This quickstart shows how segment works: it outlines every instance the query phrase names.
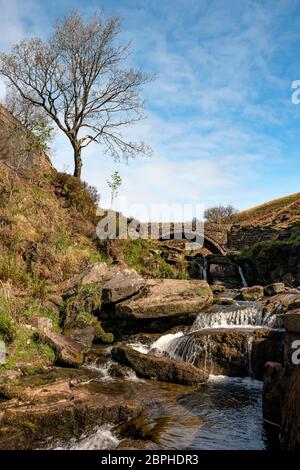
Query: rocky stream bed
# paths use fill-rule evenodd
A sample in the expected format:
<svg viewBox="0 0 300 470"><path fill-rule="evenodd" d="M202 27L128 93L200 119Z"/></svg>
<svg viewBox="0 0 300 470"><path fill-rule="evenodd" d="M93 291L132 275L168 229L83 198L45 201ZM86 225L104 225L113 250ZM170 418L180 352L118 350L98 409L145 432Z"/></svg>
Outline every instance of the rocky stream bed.
<svg viewBox="0 0 300 470"><path fill-rule="evenodd" d="M259 286L231 289L218 285L210 287L206 280L144 280L132 270L115 270L113 278L106 269L101 263L81 276L81 284L92 284L104 279L103 296L105 307L97 314L104 327L115 334L115 341L109 345L93 344L94 330L72 323L72 328L66 326L64 334L54 332L49 319L35 318L28 327L33 328L42 340L53 346L57 356L56 366L38 371L31 375L17 370L1 372L0 380L0 449L29 449L33 448L62 449L250 449L299 448L300 443L299 394L299 367L291 361L294 342L300 339L300 293L298 289L290 289L281 284L264 287ZM72 295L73 285L68 285L68 295Z"/></svg>

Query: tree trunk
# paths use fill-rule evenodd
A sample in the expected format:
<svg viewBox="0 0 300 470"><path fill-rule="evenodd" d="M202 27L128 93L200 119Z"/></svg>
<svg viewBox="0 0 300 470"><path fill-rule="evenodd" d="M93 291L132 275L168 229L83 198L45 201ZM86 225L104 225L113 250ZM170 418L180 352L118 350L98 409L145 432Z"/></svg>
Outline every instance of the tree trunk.
<svg viewBox="0 0 300 470"><path fill-rule="evenodd" d="M81 175L82 164L81 153L81 148L74 146L74 177L80 179Z"/></svg>

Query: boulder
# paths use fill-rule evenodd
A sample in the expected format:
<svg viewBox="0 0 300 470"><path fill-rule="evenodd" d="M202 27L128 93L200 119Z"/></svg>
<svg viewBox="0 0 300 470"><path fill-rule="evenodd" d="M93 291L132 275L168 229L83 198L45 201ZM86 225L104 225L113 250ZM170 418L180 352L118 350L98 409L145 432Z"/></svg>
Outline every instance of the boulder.
<svg viewBox="0 0 300 470"><path fill-rule="evenodd" d="M102 282L107 275L109 269L106 263L102 262L100 262L90 265L83 270L81 272L65 282L61 288L66 292L72 291L76 286L80 285L82 286L90 284Z"/></svg>
<svg viewBox="0 0 300 470"><path fill-rule="evenodd" d="M85 351L91 348L95 337L95 326L93 325L79 325L73 327L71 326L64 330L64 335L72 339L78 343L82 344L82 345Z"/></svg>
<svg viewBox="0 0 300 470"><path fill-rule="evenodd" d="M143 354L125 346L119 346L112 349L112 358L120 363L133 368L137 375L148 378L161 381L177 383L187 385L192 385L204 383L208 380L208 374L202 370L190 364L180 361L176 361L166 357L159 357L146 354Z"/></svg>
<svg viewBox="0 0 300 470"><path fill-rule="evenodd" d="M273 362L269 362L265 364L263 382L263 415L266 420L272 423L279 425L281 424L282 416L282 408L285 389L285 368L279 363Z"/></svg>
<svg viewBox="0 0 300 470"><path fill-rule="evenodd" d="M287 450L300 450L300 408L299 404L300 390L300 366L295 366L288 381L282 407L282 421L280 431L280 441L283 448Z"/></svg>
<svg viewBox="0 0 300 470"><path fill-rule="evenodd" d="M264 287L264 292L265 296L272 296L281 293L285 291L285 287L284 283L280 282L276 282L278 283L273 283L268 285Z"/></svg>
<svg viewBox="0 0 300 470"><path fill-rule="evenodd" d="M216 285L220 285L228 288L232 288L236 287L241 286L241 278L236 265L229 257L220 255L210 255L206 257L208 264L208 279L210 284Z"/></svg>
<svg viewBox="0 0 300 470"><path fill-rule="evenodd" d="M246 301L256 301L262 299L264 296L264 288L261 286L253 286L251 287L246 287L241 289L241 295L243 300Z"/></svg>
<svg viewBox="0 0 300 470"><path fill-rule="evenodd" d="M293 310L300 309L300 292L295 289L283 293L277 294L271 297L264 301L265 309L268 313L273 314L279 313L280 314Z"/></svg>
<svg viewBox="0 0 300 470"><path fill-rule="evenodd" d="M42 341L49 345L54 351L56 355L56 360L57 364L78 367L82 365L84 360L83 354L85 347L71 338L61 334L51 331L46 332L38 332L38 335L41 341Z"/></svg>
<svg viewBox="0 0 300 470"><path fill-rule="evenodd" d="M300 333L300 309L296 309L298 310L290 311L292 312L284 314L281 318L283 323L284 328L289 332Z"/></svg>
<svg viewBox="0 0 300 470"><path fill-rule="evenodd" d="M126 301L117 304L115 310L115 318L127 320L126 321L128 327L130 321L137 331L142 331L146 326L151 331L163 331L179 324L191 324L199 312L213 301L213 296L210 288L206 281L165 279L157 280L147 280L140 294Z"/></svg>
<svg viewBox="0 0 300 470"><path fill-rule="evenodd" d="M283 358L283 339L284 333L266 328L251 329L225 328L210 329L197 331L184 336L179 337L170 344L167 351L170 356L179 359L192 362L195 366L206 370L208 373L216 375L241 376L253 375L253 378L262 379L265 362L274 361L280 362Z"/></svg>
<svg viewBox="0 0 300 470"><path fill-rule="evenodd" d="M53 331L52 328L52 322L49 318L43 317L35 317L30 320L30 324L36 331L36 333L40 341L44 342L50 346L54 351L56 355L56 360L58 364L77 367L83 364L83 351L87 348L81 343L76 341L72 338Z"/></svg>
<svg viewBox="0 0 300 470"><path fill-rule="evenodd" d="M109 279L103 284L102 293L102 299L103 303L116 303L128 298L135 294L139 292L141 288L145 285L145 280L133 269L116 267L109 269L106 278L109 277Z"/></svg>

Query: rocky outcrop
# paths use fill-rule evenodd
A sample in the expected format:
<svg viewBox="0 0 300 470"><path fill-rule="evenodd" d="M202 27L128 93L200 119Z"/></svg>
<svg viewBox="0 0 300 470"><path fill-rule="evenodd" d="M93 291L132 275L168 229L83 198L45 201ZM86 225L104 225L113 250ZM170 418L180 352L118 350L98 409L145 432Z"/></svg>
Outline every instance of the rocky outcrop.
<svg viewBox="0 0 300 470"><path fill-rule="evenodd" d="M208 268L208 283L215 285L220 285L224 286L228 288L232 288L237 287L241 285L241 278L237 266L231 259L226 256L216 255L207 256Z"/></svg>
<svg viewBox="0 0 300 470"><path fill-rule="evenodd" d="M273 314L283 314L290 311L300 308L300 294L299 290L295 289L286 292L275 295L267 299L262 303L264 303L265 311L272 315Z"/></svg>
<svg viewBox="0 0 300 470"><path fill-rule="evenodd" d="M139 292L145 283L144 279L133 269L118 266L112 267L108 267L106 263L100 262L89 266L64 284L65 296L66 297L76 294L77 291L85 286L94 285L99 287L99 291L102 291L102 299L103 303L116 303L126 299Z"/></svg>
<svg viewBox="0 0 300 470"><path fill-rule="evenodd" d="M283 359L277 364L268 364L265 371L264 380L263 409L265 418L280 425L280 431L279 435L281 444L284 449L300 449L300 408L298 403L300 394L300 370L299 366L300 354L300 312L299 308L300 296L298 291L283 294L279 294L271 298L267 305L270 310L281 313L282 323L286 330L284 337L284 352Z"/></svg>
<svg viewBox="0 0 300 470"><path fill-rule="evenodd" d="M281 293L285 291L285 284L281 282L276 282L278 283L273 283L268 285L264 287L264 292L265 296L272 296Z"/></svg>
<svg viewBox="0 0 300 470"><path fill-rule="evenodd" d="M283 333L266 328L261 328L253 330L230 328L222 329L218 328L198 331L179 338L172 343L168 348L168 352L171 357L180 358L185 361L190 361L197 367L201 368L214 375L241 376L248 376L249 374L258 379L262 379L264 367L265 363L269 361L278 361L282 360L283 354Z"/></svg>
<svg viewBox="0 0 300 470"><path fill-rule="evenodd" d="M36 330L36 334L40 341L44 342L50 346L54 350L56 357L56 364L63 365L78 367L83 364L83 353L86 348L82 343L78 342L71 338L53 331L52 326L52 322L49 318L43 317L36 317L31 319L31 326Z"/></svg>
<svg viewBox="0 0 300 470"><path fill-rule="evenodd" d="M292 369L292 371L287 381L286 388L282 405L282 419L280 431L280 440L284 449L293 450L300 450L300 409L299 405L300 389L300 369L299 365Z"/></svg>
<svg viewBox="0 0 300 470"><path fill-rule="evenodd" d="M264 246L255 248L255 253L251 252L249 256L243 261L243 267L247 277L251 283L260 283L264 285L272 283L282 282L291 286L296 286L300 284L300 253L299 246L288 243L281 242L281 244L275 243L265 247Z"/></svg>
<svg viewBox="0 0 300 470"><path fill-rule="evenodd" d="M258 286L246 287L241 289L241 295L243 300L248 301L256 301L262 299L264 296L264 288L261 286L260 286L256 285Z"/></svg>
<svg viewBox="0 0 300 470"><path fill-rule="evenodd" d="M298 310L293 310L293 311L282 316L282 320L284 328L289 332L295 333L299 333L300 335L300 309L296 309Z"/></svg>
<svg viewBox="0 0 300 470"><path fill-rule="evenodd" d="M269 362L265 364L264 376L263 391L263 413L264 417L267 421L280 426L282 419L282 410L285 387L284 388L285 374L285 370L282 364L274 362Z"/></svg>
<svg viewBox="0 0 300 470"><path fill-rule="evenodd" d="M143 354L128 347L123 347L119 346L112 349L112 358L121 363L132 368L139 376L161 381L170 382L187 385L192 385L204 383L208 380L208 374L202 370L182 361L178 361L165 357L159 357L148 354Z"/></svg>
<svg viewBox="0 0 300 470"><path fill-rule="evenodd" d="M213 295L206 281L162 279L164 280L147 280L145 286L138 295L116 305L115 311L110 314L109 319L111 325L117 321L124 322L124 326L128 329L132 328L132 332L145 331L165 331L176 325L183 324L191 324L199 312L213 301Z"/></svg>
<svg viewBox="0 0 300 470"><path fill-rule="evenodd" d="M49 446L51 437L53 443L80 437L82 433L92 431L95 427L109 422L116 424L138 415L141 411L141 402L132 388L125 382L119 384L116 392L112 393L109 384L102 384L94 380L96 376L91 371L80 370L59 369L30 377L26 377L12 384L6 390L6 398L10 399L0 403L1 428L0 433L0 449L29 449L45 445Z"/></svg>
<svg viewBox="0 0 300 470"><path fill-rule="evenodd" d="M103 303L116 303L128 298L139 292L141 288L145 285L145 280L140 276L137 273L134 269L124 268L118 268L118 267L109 269L106 278L110 278L104 282L102 290L102 299Z"/></svg>

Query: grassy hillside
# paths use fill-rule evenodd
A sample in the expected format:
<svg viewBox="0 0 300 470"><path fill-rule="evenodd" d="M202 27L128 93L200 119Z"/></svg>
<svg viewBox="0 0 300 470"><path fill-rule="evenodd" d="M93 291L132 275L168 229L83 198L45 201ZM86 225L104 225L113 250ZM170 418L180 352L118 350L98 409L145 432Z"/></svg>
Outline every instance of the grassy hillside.
<svg viewBox="0 0 300 470"><path fill-rule="evenodd" d="M88 186L69 175L53 171L34 173L22 178L0 160L0 337L8 346L8 356L6 365L0 367L37 367L52 364L54 359L54 353L49 347L37 341L33 332L28 326L30 317L43 316L50 317L57 331L61 331L65 308L61 295L68 280L89 265L101 261L126 265L135 269L143 275L149 277L186 278L187 273L185 264L179 260L177 264L171 265L165 261L169 254L156 241L136 240L116 240L101 242L96 238L97 208L97 195L95 189ZM79 313L88 318L91 312L83 311Z"/></svg>
<svg viewBox="0 0 300 470"><path fill-rule="evenodd" d="M267 202L266 203L240 212L231 216L227 221L234 224L249 224L257 222L267 222L273 219L280 218L280 215L284 213L285 217L289 217L292 223L294 218L299 218L300 212L300 193L295 193L288 196L283 197Z"/></svg>

